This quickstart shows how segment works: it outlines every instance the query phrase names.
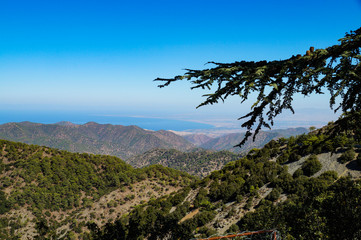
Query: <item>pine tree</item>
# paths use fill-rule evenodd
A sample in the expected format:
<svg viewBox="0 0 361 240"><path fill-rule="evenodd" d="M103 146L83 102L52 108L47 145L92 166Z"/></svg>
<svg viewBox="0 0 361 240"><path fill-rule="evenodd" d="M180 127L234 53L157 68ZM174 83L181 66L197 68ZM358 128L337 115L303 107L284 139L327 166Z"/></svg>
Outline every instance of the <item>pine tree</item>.
<svg viewBox="0 0 361 240"><path fill-rule="evenodd" d="M253 140L262 127L270 128L274 123L274 118L287 108L294 113L292 103L294 94L301 94L305 96L312 94L322 94L325 90L330 93L330 107L335 111L340 110L344 113L357 112L361 110L361 57L360 53L361 41L361 28L346 34L344 38L340 39L339 44L323 49L316 49L312 47L303 55L299 54L284 60L272 61L242 61L231 63L224 63L208 62L217 65L211 69L197 70L187 69L186 73L170 79L158 78L154 81L164 81L159 87L164 87L176 81L187 80L193 85L190 89L201 88L210 90L214 84L218 88L212 93L204 95L207 99L197 107L224 101L227 97L236 95L240 97L241 102L247 100L250 94L255 92L258 96L249 113L238 119L246 119L242 126L247 129L245 137L238 146L242 146L249 137L253 135Z"/></svg>

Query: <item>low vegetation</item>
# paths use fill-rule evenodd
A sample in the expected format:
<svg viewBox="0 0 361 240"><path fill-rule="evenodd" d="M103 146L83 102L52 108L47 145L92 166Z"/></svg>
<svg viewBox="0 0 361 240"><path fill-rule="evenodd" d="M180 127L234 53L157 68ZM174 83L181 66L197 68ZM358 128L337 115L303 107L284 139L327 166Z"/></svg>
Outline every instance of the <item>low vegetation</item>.
<svg viewBox="0 0 361 240"><path fill-rule="evenodd" d="M141 169L135 169L118 158L110 156L86 154L77 154L44 147L0 140L0 167L1 171L0 178L0 196L2 200L0 205L1 223L1 239L8 239L13 236L21 236L15 231L26 226L29 221L36 222L37 234L43 234L42 229L47 228L45 236L56 236L58 228L68 224L72 225L71 229L77 234L82 233L86 223L80 220L73 224L71 222L75 215L82 209L89 209L103 197L119 189L130 190L146 180L148 185L153 185L158 188L156 191L166 193L167 188L177 189L190 183L194 178L187 174L158 165L154 165ZM119 204L123 204L135 198L137 192L107 204L107 208L113 208ZM30 212L30 216L24 220L20 219L21 216L13 216L13 221L8 218L9 214L17 210ZM152 193L147 199L152 198ZM104 221L110 221L104 217Z"/></svg>

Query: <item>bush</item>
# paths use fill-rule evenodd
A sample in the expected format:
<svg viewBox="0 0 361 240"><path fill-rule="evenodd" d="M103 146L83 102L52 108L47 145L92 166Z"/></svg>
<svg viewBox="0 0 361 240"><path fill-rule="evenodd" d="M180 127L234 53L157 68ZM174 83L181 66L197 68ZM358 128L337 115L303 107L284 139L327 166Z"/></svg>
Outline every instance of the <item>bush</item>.
<svg viewBox="0 0 361 240"><path fill-rule="evenodd" d="M304 163L302 166L302 170L305 176L311 176L318 172L322 168L322 164L319 161L316 155L311 155Z"/></svg>
<svg viewBox="0 0 361 240"><path fill-rule="evenodd" d="M331 182L335 181L338 177L338 173L335 171L326 171L320 175L319 178L327 181Z"/></svg>
<svg viewBox="0 0 361 240"><path fill-rule="evenodd" d="M238 203L242 202L243 198L243 196L239 194L239 195L236 196L236 202Z"/></svg>
<svg viewBox="0 0 361 240"><path fill-rule="evenodd" d="M290 154L289 158L289 162L295 162L299 160L300 160L301 156L297 154L294 152Z"/></svg>
<svg viewBox="0 0 361 240"><path fill-rule="evenodd" d="M361 167L361 154L358 155L356 160L359 167Z"/></svg>
<svg viewBox="0 0 361 240"><path fill-rule="evenodd" d="M10 203L6 200L6 196L4 192L0 191L0 214L3 214L9 211L10 209Z"/></svg>
<svg viewBox="0 0 361 240"><path fill-rule="evenodd" d="M346 151L339 157L338 161L343 164L347 162L352 161L355 157L356 154L354 150L352 149L350 149Z"/></svg>
<svg viewBox="0 0 361 240"><path fill-rule="evenodd" d="M201 227L200 229L199 227L198 233L201 234L202 237L206 237L211 236L217 233L214 229L211 229L207 227Z"/></svg>
<svg viewBox="0 0 361 240"><path fill-rule="evenodd" d="M304 174L302 169L300 168L296 170L293 175L293 178L297 178L302 175Z"/></svg>
<svg viewBox="0 0 361 240"><path fill-rule="evenodd" d="M281 193L282 190L279 188L274 188L271 192L266 198L267 199L273 202L274 201L275 201L280 197Z"/></svg>
<svg viewBox="0 0 361 240"><path fill-rule="evenodd" d="M240 231L239 227L237 226L239 225L234 224L232 225L231 226L227 231L227 232L232 233L236 233ZM209 234L208 236L210 236Z"/></svg>
<svg viewBox="0 0 361 240"><path fill-rule="evenodd" d="M322 147L322 151L325 152L334 152L335 150L334 146L333 145L332 141L329 140L325 142Z"/></svg>
<svg viewBox="0 0 361 240"><path fill-rule="evenodd" d="M288 161L289 157L289 154L285 153L284 154L279 156L276 161L278 164L282 164Z"/></svg>
<svg viewBox="0 0 361 240"><path fill-rule="evenodd" d="M247 201L245 206L243 207L247 210L250 210L252 206L253 202L253 198L255 197L251 196L250 196Z"/></svg>

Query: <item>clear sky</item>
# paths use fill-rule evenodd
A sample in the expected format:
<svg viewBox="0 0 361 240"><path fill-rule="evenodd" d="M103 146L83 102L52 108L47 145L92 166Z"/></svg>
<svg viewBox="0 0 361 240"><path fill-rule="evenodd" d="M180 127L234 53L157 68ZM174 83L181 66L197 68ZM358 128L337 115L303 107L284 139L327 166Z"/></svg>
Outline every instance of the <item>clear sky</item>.
<svg viewBox="0 0 361 240"><path fill-rule="evenodd" d="M194 109L202 100L201 95L207 92L190 90L188 83L177 83L167 88L159 89L153 79L160 77L170 77L183 73L185 68L204 68L207 61L230 62L240 60L270 60L287 58L294 54L303 53L311 46L322 48L335 44L347 32L361 27L361 2L357 0L270 1L266 0L242 1L243 0L203 1L198 0L188 1L157 0L149 1L112 1L108 0L96 1L74 1L63 0L46 1L0 0L0 114L6 111L67 111L128 116L138 116L183 119L222 124L236 118L248 110L250 104L240 105L236 98L224 104ZM295 104L298 115L291 117L286 114L280 120L307 120L310 115L316 120L325 121L332 117L328 108L327 97L316 97L307 99L297 98Z"/></svg>

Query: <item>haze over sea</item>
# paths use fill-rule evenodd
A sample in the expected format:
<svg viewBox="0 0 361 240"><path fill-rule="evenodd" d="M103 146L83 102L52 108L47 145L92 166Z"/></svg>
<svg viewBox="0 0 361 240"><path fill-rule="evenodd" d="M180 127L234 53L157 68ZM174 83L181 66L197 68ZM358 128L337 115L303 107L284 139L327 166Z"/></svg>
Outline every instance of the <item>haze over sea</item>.
<svg viewBox="0 0 361 240"><path fill-rule="evenodd" d="M45 112L33 111L24 111L20 112L14 111L0 111L0 122L1 124L9 122L21 122L25 119L27 121L39 123L50 124L64 121L68 121L77 124L83 124L89 122L96 122L102 124L125 125L136 125L142 128L152 130L171 130L180 131L192 129L209 129L213 127L212 125L208 124L186 121L170 119L137 117L133 117L114 115L105 115L82 112L58 112L60 111L53 112L49 111Z"/></svg>
<svg viewBox="0 0 361 240"><path fill-rule="evenodd" d="M171 119L166 117L129 116L117 113L86 111L44 111L24 110L20 111L10 110L0 110L0 124L11 122L21 122L26 121L47 124L52 124L64 121L71 122L75 124L84 124L88 122L95 122L100 124L127 125L135 125L148 130L164 130L185 131L203 133L212 131L225 132L242 132L245 130L240 127L241 122L232 117L221 119L209 119L205 118L194 121L194 120ZM280 128L290 128L315 126L319 127L324 125L327 123L326 119L335 119L337 115L326 114L326 117L321 120L309 120L309 115L313 113L313 109L310 114L304 109L299 114L293 115L289 115L279 120L276 124L273 129ZM320 111L320 115L325 114L325 112ZM320 117L316 117L316 119L320 119Z"/></svg>

